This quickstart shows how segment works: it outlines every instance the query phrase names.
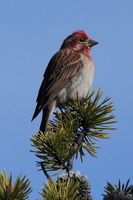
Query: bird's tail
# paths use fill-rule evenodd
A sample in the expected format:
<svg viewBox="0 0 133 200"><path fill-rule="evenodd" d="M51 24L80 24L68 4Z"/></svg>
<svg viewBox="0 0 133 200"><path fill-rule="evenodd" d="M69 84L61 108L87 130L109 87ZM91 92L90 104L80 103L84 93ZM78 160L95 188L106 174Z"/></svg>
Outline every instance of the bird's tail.
<svg viewBox="0 0 133 200"><path fill-rule="evenodd" d="M48 124L50 117L53 113L55 106L56 102L54 101L53 101L43 109L42 118L41 124L40 127L40 131L45 132L47 131Z"/></svg>

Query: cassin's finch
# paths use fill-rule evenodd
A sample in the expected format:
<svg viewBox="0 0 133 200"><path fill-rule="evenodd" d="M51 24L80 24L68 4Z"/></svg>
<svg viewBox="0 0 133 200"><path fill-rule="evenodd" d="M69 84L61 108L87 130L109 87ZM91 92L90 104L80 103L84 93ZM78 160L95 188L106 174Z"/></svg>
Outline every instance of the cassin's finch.
<svg viewBox="0 0 133 200"><path fill-rule="evenodd" d="M87 34L83 31L77 31L72 34L65 39L60 49L51 59L48 65L44 74L44 78L41 85L38 95L37 100L37 104L32 120L42 111L43 112L42 117L40 128L41 131L44 132L47 130L48 121L54 110L59 104L64 103L69 99L76 99L78 95L79 99L87 95L88 91L92 84L94 72L94 66L93 61L90 55L90 50L92 46L93 46L99 43L90 39Z"/></svg>

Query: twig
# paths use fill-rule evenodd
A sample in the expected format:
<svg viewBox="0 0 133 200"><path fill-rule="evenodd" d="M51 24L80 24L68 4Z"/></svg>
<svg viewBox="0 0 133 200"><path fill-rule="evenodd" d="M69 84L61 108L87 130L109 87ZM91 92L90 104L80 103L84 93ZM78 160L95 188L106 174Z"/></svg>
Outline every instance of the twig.
<svg viewBox="0 0 133 200"><path fill-rule="evenodd" d="M66 168L66 172L68 173L68 177L70 177L70 172L72 171L73 165L73 158L72 158L68 160Z"/></svg>
<svg viewBox="0 0 133 200"><path fill-rule="evenodd" d="M41 167L44 174L47 178L48 179L50 179L50 177L45 168L43 164L43 162L40 162Z"/></svg>
<svg viewBox="0 0 133 200"><path fill-rule="evenodd" d="M76 151L77 149L84 140L85 134L81 133L80 133L76 132L78 133L74 133L78 135L77 136L74 142L73 141L72 150ZM74 155L72 158L68 160L66 168L66 172L68 173L68 177L70 177L70 172L72 171L73 167L73 163Z"/></svg>

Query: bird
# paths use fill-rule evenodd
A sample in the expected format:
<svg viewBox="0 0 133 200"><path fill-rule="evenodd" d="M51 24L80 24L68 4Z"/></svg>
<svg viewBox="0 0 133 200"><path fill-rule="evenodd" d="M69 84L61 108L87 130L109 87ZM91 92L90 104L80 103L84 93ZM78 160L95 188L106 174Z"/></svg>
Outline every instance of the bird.
<svg viewBox="0 0 133 200"><path fill-rule="evenodd" d="M48 123L50 118L53 113L55 108L61 104L65 104L69 100L76 100L78 95L79 100L86 96L89 90L92 85L94 73L95 69L93 60L90 54L91 52L91 47L98 44L98 42L89 38L85 31L80 30L74 32L65 39L62 44L59 50L53 56L50 60L46 69L44 73L42 83L39 90L36 102L37 103L32 119L36 118L38 114L42 111L42 118L39 130L43 132L47 132Z"/></svg>

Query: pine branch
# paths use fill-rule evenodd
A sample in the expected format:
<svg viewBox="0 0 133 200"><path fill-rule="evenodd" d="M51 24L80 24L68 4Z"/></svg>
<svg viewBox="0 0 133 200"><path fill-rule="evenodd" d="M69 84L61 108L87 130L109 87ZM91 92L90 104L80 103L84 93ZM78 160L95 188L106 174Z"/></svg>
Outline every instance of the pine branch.
<svg viewBox="0 0 133 200"><path fill-rule="evenodd" d="M44 184L44 187L41 193L40 193L42 196L44 200L67 200L92 200L92 198L90 194L90 185L85 176L82 176L79 171L75 173L73 172L70 173L70 177L68 177L68 174L63 174L59 177L57 181L52 180L54 179L48 179L50 180L46 183L48 184Z"/></svg>
<svg viewBox="0 0 133 200"><path fill-rule="evenodd" d="M49 179L47 183L48 184L44 184L44 187L41 193L40 193L44 200L66 200L64 199L71 200L80 200L78 192L79 182L71 179L69 179L66 181L61 180L57 181L57 182L52 179ZM41 198L40 200L42 200Z"/></svg>
<svg viewBox="0 0 133 200"><path fill-rule="evenodd" d="M47 133L45 133L39 132L37 136L33 136L33 138L31 139L33 143L33 146L37 149L34 151L36 156L42 160L41 162L37 162L38 166L41 166L41 170L42 168L42 164L45 169L47 169L47 171L54 171L59 170L66 169L66 165L67 161L73 157L75 153L76 152L72 151L71 150L72 143L75 137L75 135L65 129L60 127L60 129L55 133L54 134L52 130ZM58 124L59 126L61 125L59 124Z"/></svg>
<svg viewBox="0 0 133 200"><path fill-rule="evenodd" d="M80 197L80 200L92 200L91 192L91 188L90 184L87 179L87 177L80 174L80 171L77 171L75 174L72 170L70 174L69 177L67 173L62 174L58 180L60 180L60 179L64 181L68 181L66 180L71 179L79 182L79 184L78 191L77 191Z"/></svg>
<svg viewBox="0 0 133 200"><path fill-rule="evenodd" d="M23 176L23 178L20 174L17 178L13 186L12 181L12 175L11 173L9 177L6 176L6 172L2 173L1 171L0 173L0 199L3 200L23 200L27 199L32 190L31 191L30 183L29 179L26 179L26 176Z"/></svg>
<svg viewBox="0 0 133 200"><path fill-rule="evenodd" d="M74 157L80 155L82 161L84 154L85 156L84 149L92 156L96 156L96 151L97 147L95 145L96 141L101 138L104 139L110 138L108 136L108 130L114 130L111 125L116 122L112 120L116 117L112 113L113 109L113 104L108 97L102 100L102 93L99 89L96 94L96 91L94 91L85 98L81 100L78 99L74 101L70 101L65 104L61 105L58 112L54 113L55 116L53 120L49 122L48 132L46 133L39 132L38 135L33 136L31 140L33 144L32 146L35 148L34 153L42 161L37 161L38 166L41 166L43 162L43 166L47 172L50 171L62 170L66 169L68 173L72 170L73 166L73 162Z"/></svg>
<svg viewBox="0 0 133 200"><path fill-rule="evenodd" d="M113 186L112 184L108 182L106 187L105 188L105 194L102 196L104 196L104 200L133 200L133 185L129 185L130 179L126 182L125 186L124 184L121 184L120 179L118 183L118 184Z"/></svg>
<svg viewBox="0 0 133 200"><path fill-rule="evenodd" d="M117 122L112 120L116 117L112 114L113 109L114 110L113 106L113 102L110 102L110 98L107 97L103 100L101 100L102 96L103 93L99 90L98 89L97 94L95 90L85 98L81 99L83 100L79 100L73 101L69 101L65 106L63 105L60 109L60 113L55 113L55 117L57 121L62 121L63 124L64 122L64 127L72 126L73 133L75 134L75 139L72 146L74 150L75 149L79 148L78 151L80 153L81 159L84 154L83 150L85 149L90 155L95 156L96 156L96 151L97 147L95 147L95 141L97 141L99 137L100 138L105 139L109 138L108 135L108 130L115 130L109 125ZM56 127L56 126L57 125L52 122L51 124Z"/></svg>

